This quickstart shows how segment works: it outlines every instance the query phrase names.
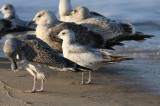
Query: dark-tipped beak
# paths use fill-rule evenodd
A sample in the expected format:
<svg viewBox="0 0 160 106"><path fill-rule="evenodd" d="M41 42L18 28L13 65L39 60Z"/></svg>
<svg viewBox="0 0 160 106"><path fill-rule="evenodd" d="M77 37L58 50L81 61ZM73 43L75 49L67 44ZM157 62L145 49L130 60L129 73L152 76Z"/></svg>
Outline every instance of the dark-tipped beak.
<svg viewBox="0 0 160 106"><path fill-rule="evenodd" d="M73 12L69 12L71 13L66 14L66 16L70 16L74 13Z"/></svg>
<svg viewBox="0 0 160 106"><path fill-rule="evenodd" d="M3 10L0 10L0 14L2 11Z"/></svg>
<svg viewBox="0 0 160 106"><path fill-rule="evenodd" d="M27 27L30 25L35 23L36 22L32 20L27 23Z"/></svg>
<svg viewBox="0 0 160 106"><path fill-rule="evenodd" d="M15 61L11 61L11 69L15 72L16 72L17 66L16 62Z"/></svg>

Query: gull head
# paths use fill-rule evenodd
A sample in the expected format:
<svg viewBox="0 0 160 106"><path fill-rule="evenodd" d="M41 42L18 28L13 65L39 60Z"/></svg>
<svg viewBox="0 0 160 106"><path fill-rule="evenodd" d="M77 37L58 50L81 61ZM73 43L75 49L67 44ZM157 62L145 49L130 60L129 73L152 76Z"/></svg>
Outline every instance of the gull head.
<svg viewBox="0 0 160 106"><path fill-rule="evenodd" d="M56 23L58 21L56 17L53 12L52 12L48 10L43 10L39 12L35 15L35 16L33 20L28 23L28 25L30 25L34 23L36 23L38 25L52 25Z"/></svg>
<svg viewBox="0 0 160 106"><path fill-rule="evenodd" d="M90 13L88 8L84 7L80 7L82 6L75 8L70 14L71 17L75 19L76 18L77 20L78 18L80 22L81 21L90 17Z"/></svg>
<svg viewBox="0 0 160 106"><path fill-rule="evenodd" d="M16 17L16 14L14 6L10 4L6 4L5 6L4 4L0 10L0 12L4 14L4 18L7 19L12 19Z"/></svg>
<svg viewBox="0 0 160 106"><path fill-rule="evenodd" d="M72 42L76 41L75 40L75 34L72 30L66 29L62 31L58 34L58 37L64 41L64 40L68 40Z"/></svg>
<svg viewBox="0 0 160 106"><path fill-rule="evenodd" d="M16 71L17 67L16 62L17 59L16 58L18 53L18 49L21 49L17 46L21 44L20 43L18 39L14 38L10 38L6 40L3 48L4 54L8 57L12 64L11 65L12 70L15 71Z"/></svg>

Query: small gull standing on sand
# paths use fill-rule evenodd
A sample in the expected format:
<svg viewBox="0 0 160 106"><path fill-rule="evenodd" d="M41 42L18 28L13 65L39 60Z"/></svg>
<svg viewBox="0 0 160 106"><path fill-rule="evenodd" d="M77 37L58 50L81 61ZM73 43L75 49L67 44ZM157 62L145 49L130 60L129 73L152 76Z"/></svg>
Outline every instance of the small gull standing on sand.
<svg viewBox="0 0 160 106"><path fill-rule="evenodd" d="M102 35L103 35L104 39L108 41L120 42L125 40L129 40L142 41L146 39L144 38L150 38L154 36L152 35L148 35L144 34L141 32L137 32L132 24L125 22L121 22L113 20L111 20L105 17L103 18L93 18L90 13L89 9L85 7L77 7L67 16L70 17L70 21L68 22L74 22L88 28L93 31L94 31Z"/></svg>
<svg viewBox="0 0 160 106"><path fill-rule="evenodd" d="M21 35L16 38L11 38L7 40L6 41L3 49L5 54L10 60L12 64L11 65L12 70L16 71L19 70L23 69L27 70L30 74L34 76L34 80L33 89L30 91L25 91L28 92L32 92L30 93L39 92L43 92L44 88L43 88L45 76L48 73L49 69L58 69L58 71L71 71L75 72L84 71L91 71L90 69L86 68L75 63L71 61L66 58L60 56L47 44L41 40L31 35ZM41 88L40 90L36 90L36 85L37 79L41 79L42 80L41 84Z"/></svg>
<svg viewBox="0 0 160 106"><path fill-rule="evenodd" d="M69 15L72 10L72 8L70 0L60 0L59 3L59 17L61 21L64 21L69 22L70 20L70 19ZM91 16L91 17L96 18L104 18L104 16L98 13L94 12L90 12Z"/></svg>
<svg viewBox="0 0 160 106"><path fill-rule="evenodd" d="M85 46L75 42L75 35L73 31L66 29L62 31L61 31L58 36L59 38L63 39L62 48L64 57L69 59L73 61L82 66L89 68L93 70L96 70L102 67L103 67L108 64L115 63L119 63L120 61L131 60L132 60L132 58L120 56L116 56L104 51L100 51L96 49L94 49L88 46ZM91 81L91 72L89 72L89 76L88 83L92 82ZM82 75L83 77L83 74ZM82 79L83 81L83 78Z"/></svg>
<svg viewBox="0 0 160 106"><path fill-rule="evenodd" d="M28 23L29 25L33 23L36 23L37 25L36 32L36 36L47 43L48 44L53 48L54 48L54 50L58 52L62 52L62 47L61 49L62 41L62 40L56 37L62 30L66 29L70 29L75 32L76 37L76 41L81 44L88 45L95 48L102 48L100 49L106 48L110 48L115 45L121 45L120 43L116 43L112 42L104 41L103 36L98 33L91 31L87 28L80 25L78 25L74 23L69 23L63 22L58 20L54 14L50 11L46 10L41 10L43 11L38 12L35 16L33 20Z"/></svg>

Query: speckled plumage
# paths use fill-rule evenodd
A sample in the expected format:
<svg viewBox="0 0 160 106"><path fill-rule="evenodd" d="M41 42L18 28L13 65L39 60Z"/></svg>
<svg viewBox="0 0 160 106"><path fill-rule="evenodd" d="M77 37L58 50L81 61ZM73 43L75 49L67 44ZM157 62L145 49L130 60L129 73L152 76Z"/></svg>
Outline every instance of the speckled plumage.
<svg viewBox="0 0 160 106"><path fill-rule="evenodd" d="M39 64L46 66L60 68L76 68L76 63L73 62L60 56L51 48L50 47L50 46L41 40L31 35L21 35L16 38L12 38L8 40L13 40L17 43L16 45L18 46L17 53L19 55L20 59L24 59L25 57L25 59L36 63Z"/></svg>
<svg viewBox="0 0 160 106"><path fill-rule="evenodd" d="M142 33L137 35L138 32L135 32L134 27L130 24L126 22L121 22L109 19L105 17L101 18L96 17L92 17L88 8L84 7L77 7L67 16L70 17L70 21L68 22L74 22L88 28L92 31L94 31L102 35L105 41L114 41L118 42L126 40L136 40L134 41L144 40L146 38L150 38L154 36L150 35L146 35ZM129 38L131 39L128 39Z"/></svg>
<svg viewBox="0 0 160 106"><path fill-rule="evenodd" d="M43 89L43 85L45 76L48 71L47 69L60 69L60 71L71 71L75 72L80 71L91 71L90 69L83 67L65 58L60 56L47 44L34 36L30 35L21 35L16 38L11 38L7 40L6 41L3 49L6 56L11 60L12 64L12 70L16 71L19 70L23 69L28 71L30 74L34 76L34 81L33 90L30 92L34 92L36 91L35 86L37 77L39 79L42 79L42 86L40 91L44 90ZM18 55L18 59L17 57Z"/></svg>
<svg viewBox="0 0 160 106"><path fill-rule="evenodd" d="M61 44L61 40L55 36L58 35L62 30L67 29L73 30L75 32L76 40L77 42L81 44L88 45L95 48L105 48L105 43L102 36L99 34L89 30L89 29L80 25L78 25L74 23L62 23L58 25L55 25L57 26L51 28L52 33L51 34L52 39L54 39L54 41L60 41Z"/></svg>
<svg viewBox="0 0 160 106"><path fill-rule="evenodd" d="M112 43L110 44L112 45L105 45L108 44L108 41L104 41L103 36L98 33L94 32L95 31L90 31L90 29L82 26L83 25L78 25L74 23L67 23L59 21L51 11L43 10L39 12L38 12L32 21L38 24L36 30L36 36L44 41L51 46L54 50L58 52L62 52L61 46L62 40L61 40L55 36L58 35L62 30L66 29L70 29L74 31L76 35L76 41L79 43L91 46L95 48L109 48L114 45L116 44Z"/></svg>

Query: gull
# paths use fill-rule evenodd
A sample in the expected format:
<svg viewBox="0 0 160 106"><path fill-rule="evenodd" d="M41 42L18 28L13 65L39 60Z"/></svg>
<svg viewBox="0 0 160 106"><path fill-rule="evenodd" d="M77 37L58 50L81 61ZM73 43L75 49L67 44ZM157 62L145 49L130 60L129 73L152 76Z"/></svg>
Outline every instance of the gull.
<svg viewBox="0 0 160 106"><path fill-rule="evenodd" d="M27 70L30 74L34 76L34 78L33 89L30 91L24 91L27 92L33 93L36 92L43 92L44 90L44 86L43 88L45 76L48 75L51 68L53 70L58 69L58 71L70 71L74 72L85 71L91 71L90 69L86 68L75 63L70 60L60 56L47 44L38 38L34 37L36 36L28 35L21 35L15 38L11 38L6 40L5 44L3 49L6 56L8 57L12 64L11 65L11 69L14 71L22 70L23 69ZM36 85L37 79L41 79L42 80L41 85L41 89L39 90L36 89Z"/></svg>
<svg viewBox="0 0 160 106"><path fill-rule="evenodd" d="M27 22L20 19L19 18L16 13L15 7L11 4L5 4L5 6L4 4L0 10L1 13L4 14L4 19L6 19L14 21L16 25L22 26L26 26Z"/></svg>
<svg viewBox="0 0 160 106"><path fill-rule="evenodd" d="M70 0L60 0L59 3L59 17L61 21L70 22L70 17L68 16L72 10L72 8ZM104 16L98 13L94 12L90 12L91 16L95 18L104 18Z"/></svg>
<svg viewBox="0 0 160 106"><path fill-rule="evenodd" d="M75 35L73 31L71 30L66 29L62 31L61 31L58 36L60 38L63 40L62 46L63 54L64 57L69 59L73 61L82 66L89 68L93 70L97 70L102 67L103 67L108 64L115 63L119 63L120 61L131 60L132 60L132 58L119 56L116 56L104 51L102 51L92 48L88 46L82 45L76 42L75 39ZM90 83L91 81L91 72L90 70L89 75L88 82L86 83Z"/></svg>
<svg viewBox="0 0 160 106"><path fill-rule="evenodd" d="M28 22L28 21L21 20L16 13L15 7L11 4L6 4L2 6L0 10L1 13L4 14L4 19L8 20L13 21L16 25L26 27L26 26ZM37 26L33 25L29 27L34 28Z"/></svg>
<svg viewBox="0 0 160 106"><path fill-rule="evenodd" d="M68 22L74 22L90 29L91 30L96 32L102 35L103 35L104 40L110 41L119 42L127 40L142 41L143 41L147 38L151 38L155 36L151 35L144 34L141 32L135 31L135 29L133 25L129 23L125 22L121 22L109 19L105 17L103 18L93 18L91 14L90 13L89 9L85 7L77 7L67 16L70 17L70 21Z"/></svg>
<svg viewBox="0 0 160 106"><path fill-rule="evenodd" d="M61 39L56 37L62 30L66 29L70 29L74 31L75 32L76 40L78 43L91 46L95 48L102 48L100 49L106 48L110 48L115 45L121 45L123 44L112 42L106 41L102 38L104 37L98 33L91 31L90 30L90 29L74 23L64 22L58 20L54 14L50 11L46 10L41 10L43 11L38 12L35 16L33 20L28 23L28 25L35 23L37 24L36 31L36 36L47 43L48 44L56 51L58 52L62 52L62 47L61 49L62 41Z"/></svg>
<svg viewBox="0 0 160 106"><path fill-rule="evenodd" d="M15 23L9 20L4 19L0 19L0 37L1 37L7 34L10 34L17 33L15 34L24 32L29 31L33 31L34 29L21 26L16 25Z"/></svg>

